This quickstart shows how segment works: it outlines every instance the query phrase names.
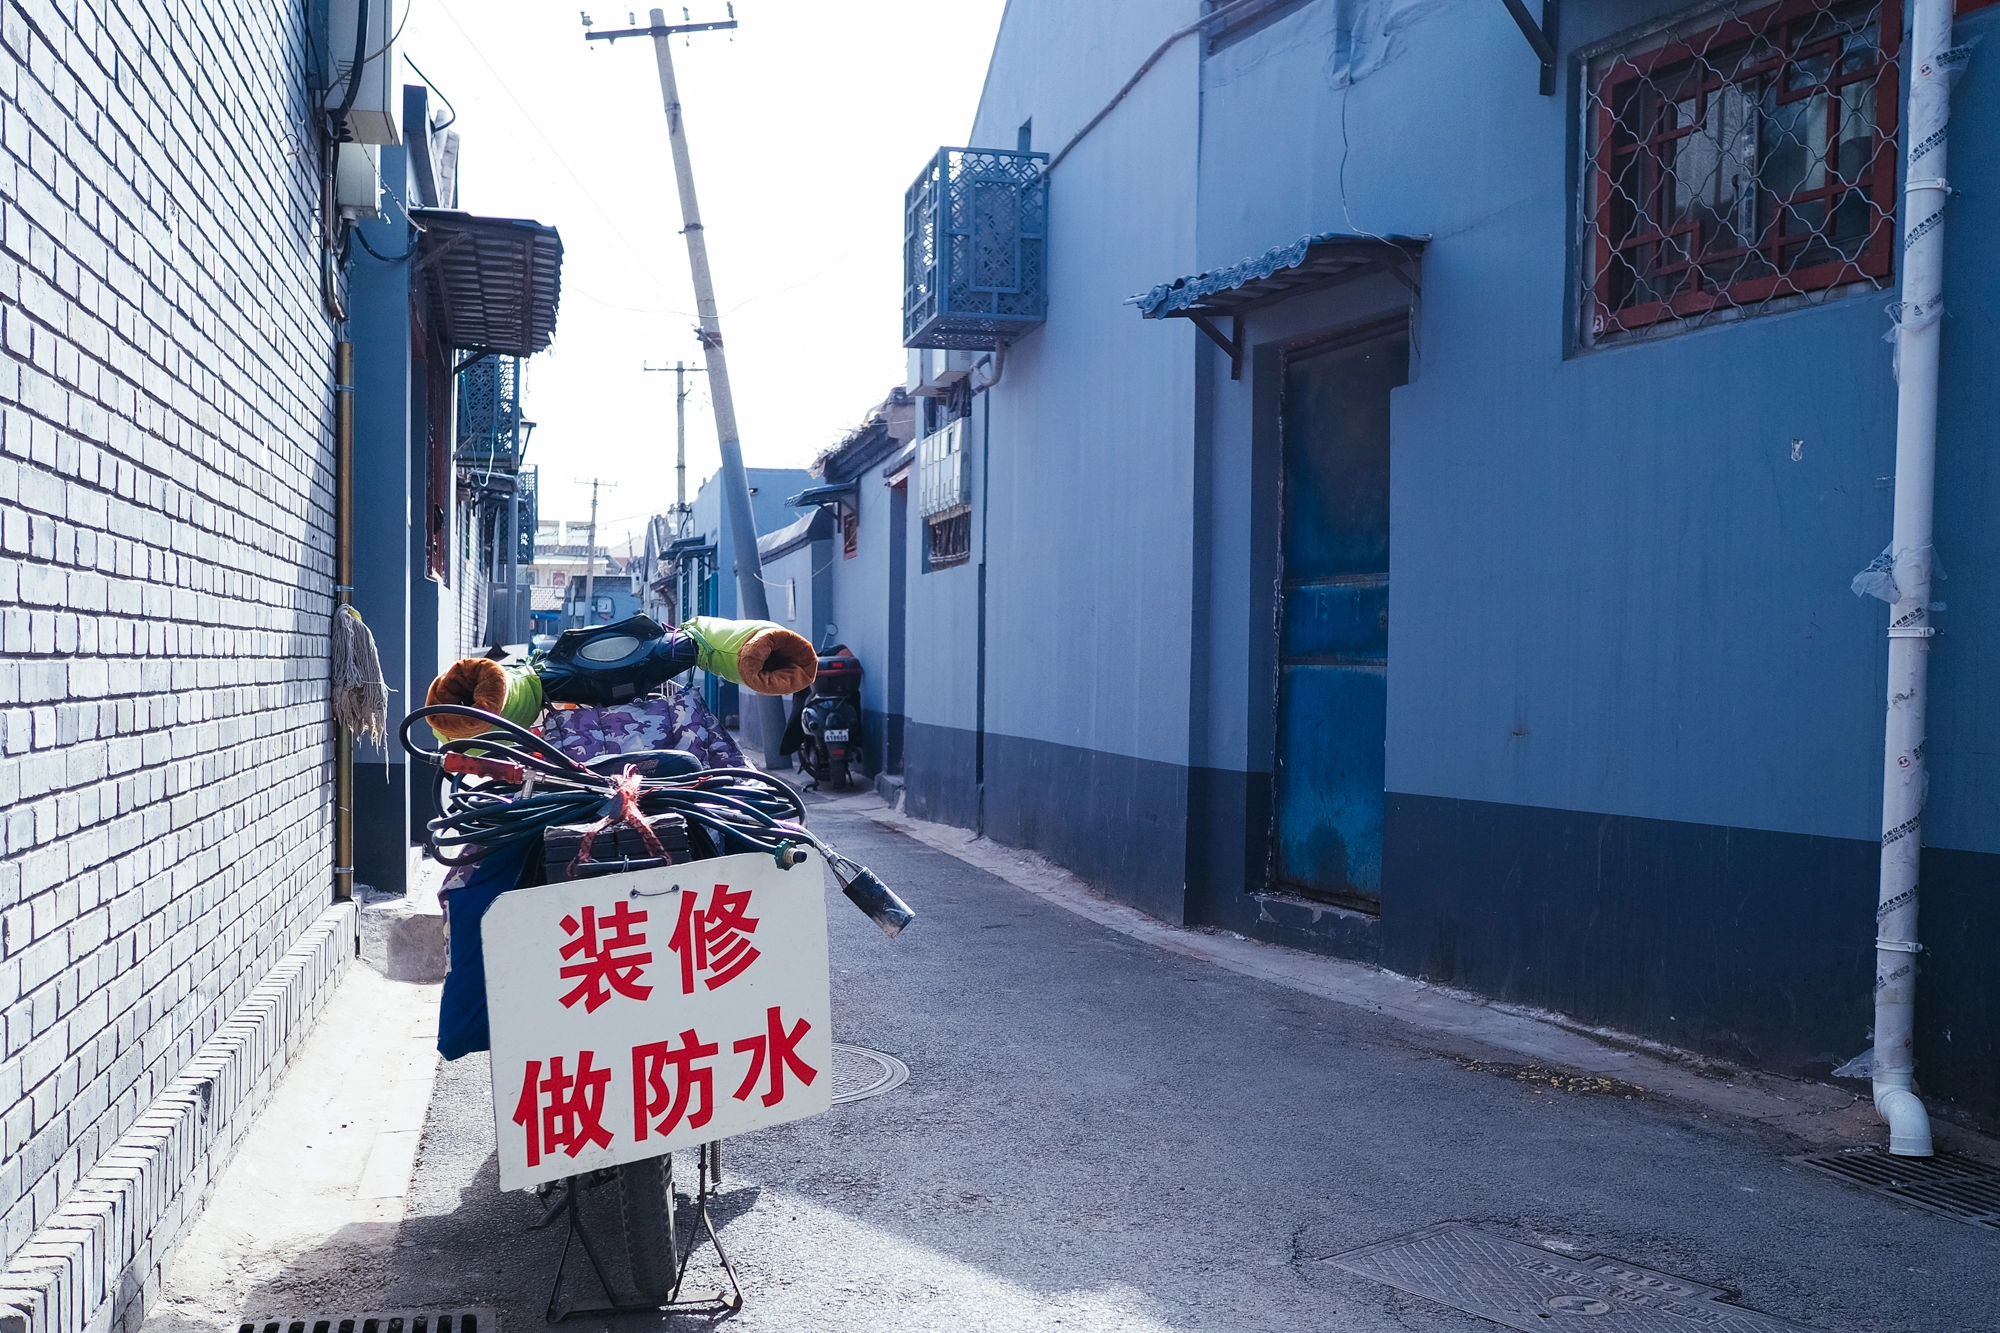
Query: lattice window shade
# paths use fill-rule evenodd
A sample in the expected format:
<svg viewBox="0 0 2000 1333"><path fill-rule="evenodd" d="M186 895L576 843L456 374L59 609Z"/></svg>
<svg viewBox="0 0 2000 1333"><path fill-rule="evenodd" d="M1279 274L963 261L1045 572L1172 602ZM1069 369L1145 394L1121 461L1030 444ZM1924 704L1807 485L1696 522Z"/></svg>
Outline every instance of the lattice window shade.
<svg viewBox="0 0 2000 1333"><path fill-rule="evenodd" d="M1654 336L1891 284L1894 261L1901 14L1900 0L1735 0L1591 59L1584 72L1584 180L1582 330L1586 344Z"/></svg>
<svg viewBox="0 0 2000 1333"><path fill-rule="evenodd" d="M1047 183L1042 166L1046 154L999 150L950 148L941 149L905 194L904 340L907 347L971 350L998 347L1032 330L1044 319L1046 305Z"/></svg>
<svg viewBox="0 0 2000 1333"><path fill-rule="evenodd" d="M966 464L966 419L960 417L923 439L919 447L919 486L920 516L928 519L966 504L970 500L969 476Z"/></svg>

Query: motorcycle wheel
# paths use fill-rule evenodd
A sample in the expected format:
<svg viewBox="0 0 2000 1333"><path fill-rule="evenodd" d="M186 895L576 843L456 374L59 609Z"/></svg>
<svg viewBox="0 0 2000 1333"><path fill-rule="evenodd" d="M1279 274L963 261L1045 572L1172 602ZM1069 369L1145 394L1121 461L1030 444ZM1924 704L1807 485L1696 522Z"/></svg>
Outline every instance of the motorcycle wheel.
<svg viewBox="0 0 2000 1333"><path fill-rule="evenodd" d="M847 759L843 757L835 763L833 771L832 784L837 790L846 790L850 784L850 773Z"/></svg>
<svg viewBox="0 0 2000 1333"><path fill-rule="evenodd" d="M625 1244L634 1287L642 1300L665 1300L672 1294L678 1270L671 1154L656 1158L622 1164L618 1168L618 1183Z"/></svg>

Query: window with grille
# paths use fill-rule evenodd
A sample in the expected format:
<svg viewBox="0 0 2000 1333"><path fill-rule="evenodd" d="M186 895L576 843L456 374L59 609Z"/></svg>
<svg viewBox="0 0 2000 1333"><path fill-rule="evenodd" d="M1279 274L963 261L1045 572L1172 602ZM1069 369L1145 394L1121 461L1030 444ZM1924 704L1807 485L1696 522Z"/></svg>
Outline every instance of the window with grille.
<svg viewBox="0 0 2000 1333"><path fill-rule="evenodd" d="M966 451L969 421L962 416L922 439L918 449L920 513L925 526L927 570L964 562L970 557L970 490Z"/></svg>
<svg viewBox="0 0 2000 1333"><path fill-rule="evenodd" d="M1898 0L1785 0L1727 5L1591 61L1586 72L1583 335L1586 344L1650 336L1891 283L1895 245L1897 56L1902 20Z"/></svg>
<svg viewBox="0 0 2000 1333"><path fill-rule="evenodd" d="M970 559L970 507L964 507L956 512L925 520L927 570L964 563Z"/></svg>

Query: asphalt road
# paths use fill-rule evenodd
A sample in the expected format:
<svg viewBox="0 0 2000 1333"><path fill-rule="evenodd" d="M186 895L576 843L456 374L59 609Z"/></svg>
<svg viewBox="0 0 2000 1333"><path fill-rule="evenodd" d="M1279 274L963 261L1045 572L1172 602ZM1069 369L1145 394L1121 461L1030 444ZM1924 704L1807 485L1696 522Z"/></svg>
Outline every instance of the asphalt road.
<svg viewBox="0 0 2000 1333"><path fill-rule="evenodd" d="M1566 1255L1602 1254L1722 1289L1731 1300L1814 1329L2000 1330L2000 1235L1884 1201L1785 1162L1802 1147L1778 1131L1658 1098L1567 1091L1506 1076L1507 1057L1398 1023L1163 952L1092 923L846 810L819 806L814 825L905 893L921 919L893 942L830 893L836 1040L894 1053L911 1067L910 1082L886 1096L730 1142L721 1229L749 1296L744 1310L715 1324L743 1330L1493 1330L1496 1325L1332 1266L1325 1257L1452 1220ZM524 1230L539 1212L531 1196L498 1192L487 1063L472 1056L440 1072L402 1225L352 1227L258 1292L251 1309L338 1314L398 1308L497 1307L508 1330L540 1325L561 1232ZM1633 1328L1624 1310L1607 1319L1558 1316L1550 1326ZM628 1316L616 1328L660 1327L658 1316ZM589 1201L605 1221L611 1189Z"/></svg>

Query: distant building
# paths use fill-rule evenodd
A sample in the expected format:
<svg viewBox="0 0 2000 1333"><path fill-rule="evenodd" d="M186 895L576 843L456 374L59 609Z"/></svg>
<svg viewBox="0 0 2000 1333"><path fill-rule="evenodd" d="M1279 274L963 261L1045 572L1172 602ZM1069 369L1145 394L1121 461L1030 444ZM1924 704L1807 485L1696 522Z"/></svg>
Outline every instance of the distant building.
<svg viewBox="0 0 2000 1333"><path fill-rule="evenodd" d="M666 544L664 556L658 548L666 533L650 530L635 552L640 564L641 589L631 594L636 608L642 595L680 621L698 614L737 618L738 604L732 530L718 472L703 482L693 503L689 534ZM811 483L811 474L802 469L748 468L753 517L760 535L784 528L798 518L785 501ZM737 715L737 687L697 671L696 676L711 708L726 719ZM643 566L650 541L656 570L649 575ZM775 603L774 614L786 604Z"/></svg>
<svg viewBox="0 0 2000 1333"><path fill-rule="evenodd" d="M814 460L812 483L790 501L805 512L791 526L761 539L775 619L782 605L792 615L788 625L809 636L822 651L844 644L861 661L863 724L861 771L870 776L903 771L904 613L909 562L908 523L909 486L924 403L900 386L868 413L862 425Z"/></svg>

